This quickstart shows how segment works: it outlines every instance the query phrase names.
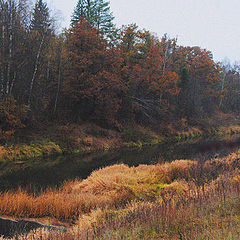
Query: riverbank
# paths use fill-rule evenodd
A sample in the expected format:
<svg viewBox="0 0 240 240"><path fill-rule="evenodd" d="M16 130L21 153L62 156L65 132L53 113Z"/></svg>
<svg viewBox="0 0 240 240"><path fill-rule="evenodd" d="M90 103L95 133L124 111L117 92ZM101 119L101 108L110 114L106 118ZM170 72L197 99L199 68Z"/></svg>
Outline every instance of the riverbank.
<svg viewBox="0 0 240 240"><path fill-rule="evenodd" d="M37 129L22 130L17 136L6 143L0 146L0 161L20 161L29 159L45 157L54 155L75 154L102 151L107 151L122 148L141 148L148 145L150 146L166 142L187 141L192 139L209 138L223 139L228 136L240 134L239 116L225 115L222 114L210 119L201 119L187 122L186 118L171 124L160 124L151 129L138 125L127 126L120 130L105 129L94 124L86 123L79 124L57 125L44 127Z"/></svg>
<svg viewBox="0 0 240 240"><path fill-rule="evenodd" d="M60 188L47 190L38 194L32 194L20 189L16 191L9 191L1 194L0 214L20 218L30 218L39 219L47 217L53 221L57 220L73 224L66 233L52 232L40 230L18 239L109 239L120 239L124 237L128 239L179 239L181 235L183 239L239 239L240 235L239 229L240 219L239 211L240 177L240 152L237 151L225 157L208 159L203 155L194 160L177 160L170 163L151 165L141 165L137 167L130 167L124 164L111 166L95 171L86 179L82 181L77 180L67 182Z"/></svg>

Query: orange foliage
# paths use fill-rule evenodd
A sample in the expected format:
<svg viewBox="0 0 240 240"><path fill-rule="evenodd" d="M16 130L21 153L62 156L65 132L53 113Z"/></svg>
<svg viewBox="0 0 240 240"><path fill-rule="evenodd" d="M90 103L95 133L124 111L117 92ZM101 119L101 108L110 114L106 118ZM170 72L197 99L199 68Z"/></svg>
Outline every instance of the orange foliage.
<svg viewBox="0 0 240 240"><path fill-rule="evenodd" d="M71 103L75 104L83 102L86 102L86 105L93 104L95 109L93 112L97 118L104 116L109 119L112 119L114 114L117 112L121 101L120 95L123 89L122 83L119 77L119 67L121 64L121 59L117 50L110 47L104 39L100 35L97 29L91 27L83 18L67 33L66 50L67 57L66 76L67 76L64 89L65 95L70 99ZM105 111L103 115L102 111Z"/></svg>
<svg viewBox="0 0 240 240"><path fill-rule="evenodd" d="M4 100L0 102L0 139L5 140L9 139L15 132L17 129L22 128L24 127L23 120L27 119L27 107L23 105L18 105L16 100L13 97L9 96Z"/></svg>
<svg viewBox="0 0 240 240"><path fill-rule="evenodd" d="M162 55L162 49L158 46L154 45L150 47L143 63L140 63L135 65L131 74L131 82L133 82L135 86L136 91L136 95L145 98L162 99L160 100L167 99L167 96L173 96L179 94L179 89L177 84L179 77L177 73L167 68L163 68L164 62Z"/></svg>
<svg viewBox="0 0 240 240"><path fill-rule="evenodd" d="M214 91L217 95L216 88L212 88L219 84L220 80L219 71L220 69L218 65L213 61L213 57L210 51L208 51L199 47L179 47L178 53L178 57L182 58L180 59L181 63L186 66L193 80L198 80L199 84L204 86L209 93L209 94L213 94Z"/></svg>

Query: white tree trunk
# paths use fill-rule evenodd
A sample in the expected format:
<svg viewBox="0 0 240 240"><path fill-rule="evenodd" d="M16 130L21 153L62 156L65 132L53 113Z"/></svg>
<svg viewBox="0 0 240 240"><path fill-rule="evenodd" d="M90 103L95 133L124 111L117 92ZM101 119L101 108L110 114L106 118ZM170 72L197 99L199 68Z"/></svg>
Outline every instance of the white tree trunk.
<svg viewBox="0 0 240 240"><path fill-rule="evenodd" d="M41 42L39 46L38 53L37 53L35 65L33 75L31 80L30 87L28 102L28 106L30 107L31 103L32 93L33 87L35 80L38 69L38 65L41 52L44 40L44 34L41 41Z"/></svg>
<svg viewBox="0 0 240 240"><path fill-rule="evenodd" d="M11 0L9 4L10 11L9 28L9 55L7 67L7 79L5 93L7 96L9 93L10 87L10 83L11 79L10 81L11 66L12 56L13 40L13 15L12 10L13 12L13 5Z"/></svg>
<svg viewBox="0 0 240 240"><path fill-rule="evenodd" d="M164 76L165 72L167 61L167 55L169 47L169 42L167 42L166 50L165 50L163 62L163 74Z"/></svg>

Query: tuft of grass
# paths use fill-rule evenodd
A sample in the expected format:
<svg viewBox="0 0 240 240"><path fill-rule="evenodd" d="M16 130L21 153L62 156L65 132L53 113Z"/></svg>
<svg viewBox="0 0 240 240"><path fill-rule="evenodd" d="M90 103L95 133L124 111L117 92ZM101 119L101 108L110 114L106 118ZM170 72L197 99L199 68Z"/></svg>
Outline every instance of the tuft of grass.
<svg viewBox="0 0 240 240"><path fill-rule="evenodd" d="M50 155L57 154L61 154L62 152L60 146L53 142L49 140L46 140L42 141L36 141L29 144L18 144L14 146L1 146L0 149L0 161L8 161L21 160L40 157Z"/></svg>
<svg viewBox="0 0 240 240"><path fill-rule="evenodd" d="M221 192L217 191L208 194L207 196L202 195L197 199L189 199L184 202L182 198L175 201L163 202L158 200L154 202L138 201L133 201L127 204L124 208L107 209L99 209L94 210L89 214L80 216L76 224L65 233L57 232L49 232L42 230L38 230L29 234L16 239L22 240L25 239L62 239L66 240L79 239L97 239L101 240L114 239L142 239L146 240L151 239L171 239L175 240L180 239L210 239L214 240L221 239L239 239L240 235L239 227L240 221L239 203L240 201L239 192L233 191L228 191L227 197L224 202L220 196ZM212 186L208 186L213 190Z"/></svg>
<svg viewBox="0 0 240 240"><path fill-rule="evenodd" d="M122 132L121 137L125 144L123 145L130 147L140 147L140 148L144 145L152 145L157 144L163 141L163 138L159 136L151 130L140 126L134 126L136 127L128 128L126 129Z"/></svg>

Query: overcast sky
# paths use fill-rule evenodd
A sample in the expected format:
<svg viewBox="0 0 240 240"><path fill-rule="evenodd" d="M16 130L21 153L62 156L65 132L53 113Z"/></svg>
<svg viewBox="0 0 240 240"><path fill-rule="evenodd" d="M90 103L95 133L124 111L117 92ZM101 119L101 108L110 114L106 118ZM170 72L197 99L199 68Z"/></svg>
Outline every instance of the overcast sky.
<svg viewBox="0 0 240 240"><path fill-rule="evenodd" d="M221 60L226 57L233 61L240 61L240 0L110 0L112 13L115 17L115 23L119 26L132 23L136 23L140 28L144 28L160 36L166 33L171 37L177 37L179 44L186 46L199 46L212 51L215 60ZM63 18L62 26L69 27L70 18L74 8L78 0L47 0L51 9L54 8L61 11Z"/></svg>

